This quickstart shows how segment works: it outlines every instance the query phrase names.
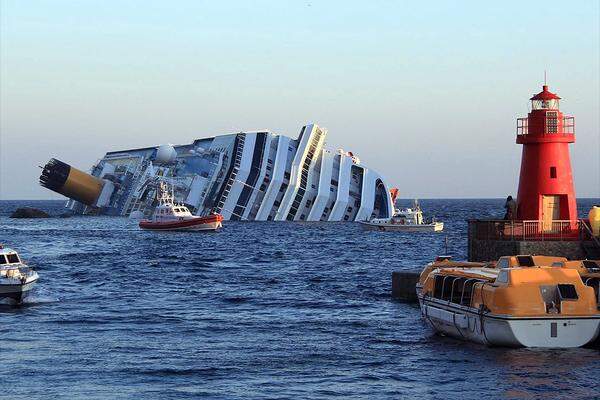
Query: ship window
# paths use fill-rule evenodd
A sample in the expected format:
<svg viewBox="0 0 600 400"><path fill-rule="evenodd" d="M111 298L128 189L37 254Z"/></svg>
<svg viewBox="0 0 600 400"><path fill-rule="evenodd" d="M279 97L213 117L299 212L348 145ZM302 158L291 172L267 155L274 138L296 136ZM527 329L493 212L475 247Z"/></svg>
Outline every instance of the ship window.
<svg viewBox="0 0 600 400"><path fill-rule="evenodd" d="M18 263L20 262L18 257L17 254L13 253L7 255L8 263Z"/></svg>
<svg viewBox="0 0 600 400"><path fill-rule="evenodd" d="M554 167L550 167L550 178L552 179L556 179L557 177L557 172L556 167L552 166Z"/></svg>
<svg viewBox="0 0 600 400"><path fill-rule="evenodd" d="M347 215L344 216L344 221L348 221L349 220L349 216Z"/></svg>
<svg viewBox="0 0 600 400"><path fill-rule="evenodd" d="M561 300L577 300L578 298L577 292L575 286L571 284L558 284L558 289L559 295Z"/></svg>
<svg viewBox="0 0 600 400"><path fill-rule="evenodd" d="M6 259L4 255L0 255L0 265L8 263L6 261Z"/></svg>

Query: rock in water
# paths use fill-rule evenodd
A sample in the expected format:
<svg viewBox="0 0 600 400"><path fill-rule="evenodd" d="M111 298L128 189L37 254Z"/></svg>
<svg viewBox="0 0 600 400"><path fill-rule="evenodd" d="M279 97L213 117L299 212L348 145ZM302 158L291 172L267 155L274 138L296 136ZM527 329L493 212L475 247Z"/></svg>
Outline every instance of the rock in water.
<svg viewBox="0 0 600 400"><path fill-rule="evenodd" d="M23 207L17 209L11 214L10 218L50 218L49 214L41 210L29 207Z"/></svg>

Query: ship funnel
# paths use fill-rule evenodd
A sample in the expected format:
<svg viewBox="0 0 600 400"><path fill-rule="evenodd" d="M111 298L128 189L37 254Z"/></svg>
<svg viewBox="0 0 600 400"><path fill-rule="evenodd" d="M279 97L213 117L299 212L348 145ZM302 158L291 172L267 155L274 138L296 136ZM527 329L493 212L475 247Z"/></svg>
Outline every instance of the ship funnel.
<svg viewBox="0 0 600 400"><path fill-rule="evenodd" d="M104 181L77 169L59 160L52 158L44 167L39 179L40 185L74 200L89 206L95 206L97 201L101 194L104 186Z"/></svg>

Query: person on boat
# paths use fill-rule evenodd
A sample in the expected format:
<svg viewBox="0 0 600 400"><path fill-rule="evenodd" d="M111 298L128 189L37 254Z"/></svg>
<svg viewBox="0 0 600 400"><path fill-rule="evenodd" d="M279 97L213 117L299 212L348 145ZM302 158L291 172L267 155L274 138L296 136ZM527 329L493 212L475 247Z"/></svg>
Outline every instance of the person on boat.
<svg viewBox="0 0 600 400"><path fill-rule="evenodd" d="M506 200L504 207L506 211L504 218L506 220L513 220L516 218L517 210L517 204L515 200L509 195Z"/></svg>

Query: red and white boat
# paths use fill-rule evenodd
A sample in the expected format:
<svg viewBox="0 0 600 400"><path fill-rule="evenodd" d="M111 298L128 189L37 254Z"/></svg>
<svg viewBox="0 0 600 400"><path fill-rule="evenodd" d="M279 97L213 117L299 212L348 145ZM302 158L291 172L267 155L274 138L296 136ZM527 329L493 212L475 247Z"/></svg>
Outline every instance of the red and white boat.
<svg viewBox="0 0 600 400"><path fill-rule="evenodd" d="M165 183L161 182L158 196L159 204L156 208L151 219L140 220L139 227L143 229L154 230L173 230L180 231L184 230L197 231L216 231L222 227L223 217L219 214L215 214L207 216L193 216L185 205L175 203L173 194L170 194Z"/></svg>

